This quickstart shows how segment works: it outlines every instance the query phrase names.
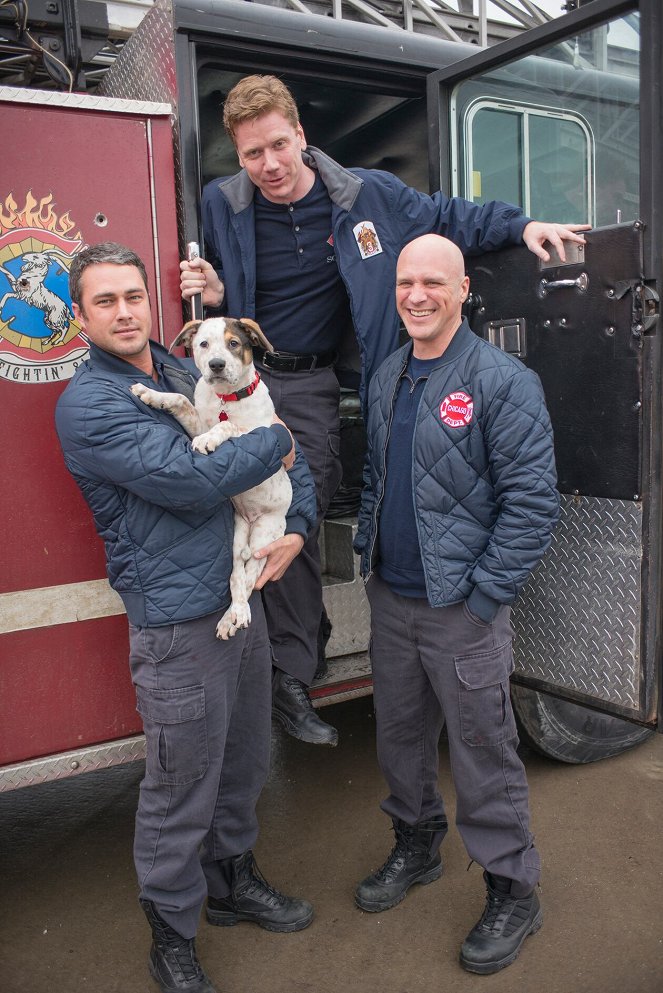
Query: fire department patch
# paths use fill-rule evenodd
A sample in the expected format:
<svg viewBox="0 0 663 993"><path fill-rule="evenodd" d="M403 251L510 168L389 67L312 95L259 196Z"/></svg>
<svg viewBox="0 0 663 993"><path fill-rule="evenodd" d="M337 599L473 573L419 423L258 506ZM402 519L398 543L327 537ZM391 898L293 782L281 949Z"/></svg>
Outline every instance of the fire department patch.
<svg viewBox="0 0 663 993"><path fill-rule="evenodd" d="M446 396L440 404L440 417L443 423L452 428L458 428L466 426L471 422L473 414L473 400L468 394L462 391L456 391Z"/></svg>
<svg viewBox="0 0 663 993"><path fill-rule="evenodd" d="M69 379L88 352L88 343L74 318L68 288L68 276L73 256L82 248L82 237L67 213L60 217L52 210L52 193L39 200L29 191L21 208L10 193L0 204L0 377L23 384L35 384Z"/></svg>
<svg viewBox="0 0 663 993"><path fill-rule="evenodd" d="M353 231L362 259L367 259L383 252L374 224L370 221L363 221L354 226Z"/></svg>

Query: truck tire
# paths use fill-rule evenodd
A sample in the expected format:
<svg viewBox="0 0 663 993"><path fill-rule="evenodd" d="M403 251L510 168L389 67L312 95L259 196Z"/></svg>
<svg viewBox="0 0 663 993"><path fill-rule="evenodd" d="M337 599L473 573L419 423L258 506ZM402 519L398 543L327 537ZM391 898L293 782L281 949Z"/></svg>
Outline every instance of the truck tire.
<svg viewBox="0 0 663 993"><path fill-rule="evenodd" d="M643 742L655 733L650 729L636 725L622 719L515 684L510 688L521 742L544 755L566 763L583 764L614 756Z"/></svg>

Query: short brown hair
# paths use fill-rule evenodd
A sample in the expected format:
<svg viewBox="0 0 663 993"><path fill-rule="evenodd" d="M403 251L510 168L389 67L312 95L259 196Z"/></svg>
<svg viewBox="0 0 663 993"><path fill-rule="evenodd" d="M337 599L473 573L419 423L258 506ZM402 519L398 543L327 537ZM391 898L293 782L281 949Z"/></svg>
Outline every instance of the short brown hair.
<svg viewBox="0 0 663 993"><path fill-rule="evenodd" d="M231 89L224 104L223 121L225 129L231 139L235 141L235 128L240 124L257 118L273 111L279 111L295 129L299 124L299 114L293 95L285 84L273 75L252 75L242 79Z"/></svg>
<svg viewBox="0 0 663 993"><path fill-rule="evenodd" d="M145 266L141 258L131 249L118 243L108 241L89 246L75 255L69 271L69 288L71 300L80 307L82 298L81 283L83 273L89 266L99 264L112 264L120 266L132 266L138 269L147 291L148 284Z"/></svg>

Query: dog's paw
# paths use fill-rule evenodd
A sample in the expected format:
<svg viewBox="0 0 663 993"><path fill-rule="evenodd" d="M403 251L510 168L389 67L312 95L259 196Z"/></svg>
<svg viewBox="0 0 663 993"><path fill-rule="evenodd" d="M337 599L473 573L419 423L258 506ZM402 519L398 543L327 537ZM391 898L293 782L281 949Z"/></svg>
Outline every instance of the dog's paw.
<svg viewBox="0 0 663 993"><path fill-rule="evenodd" d="M201 454L208 454L214 451L219 445L223 439L219 440L214 436L213 431L209 431L205 433L197 436L191 442L193 450Z"/></svg>
<svg viewBox="0 0 663 993"><path fill-rule="evenodd" d="M216 633L217 639L226 640L235 635L238 630L248 627L251 621L251 611L248 603L232 603L221 619L217 626Z"/></svg>
<svg viewBox="0 0 663 993"><path fill-rule="evenodd" d="M159 398L159 394L145 385L138 382L130 387L132 393L148 406L155 406L155 397Z"/></svg>
<svg viewBox="0 0 663 993"><path fill-rule="evenodd" d="M192 441L192 446L194 450L202 454L208 454L216 450L222 443L230 438L239 435L239 430L228 421L217 424L208 431L195 437Z"/></svg>

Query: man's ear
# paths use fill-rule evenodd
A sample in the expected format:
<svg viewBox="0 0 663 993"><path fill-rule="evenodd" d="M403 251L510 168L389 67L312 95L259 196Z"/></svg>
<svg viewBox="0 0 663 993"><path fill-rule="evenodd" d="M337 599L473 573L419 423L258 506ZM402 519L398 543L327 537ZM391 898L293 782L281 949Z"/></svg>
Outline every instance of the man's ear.
<svg viewBox="0 0 663 993"><path fill-rule="evenodd" d="M86 330L85 325L85 320L84 315L80 307L77 303L72 301L72 311L74 315L75 320L83 330Z"/></svg>
<svg viewBox="0 0 663 993"><path fill-rule="evenodd" d="M460 285L461 297L461 302L465 302L469 294L470 281L468 276L465 275Z"/></svg>

